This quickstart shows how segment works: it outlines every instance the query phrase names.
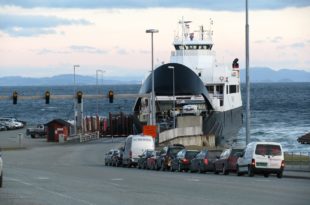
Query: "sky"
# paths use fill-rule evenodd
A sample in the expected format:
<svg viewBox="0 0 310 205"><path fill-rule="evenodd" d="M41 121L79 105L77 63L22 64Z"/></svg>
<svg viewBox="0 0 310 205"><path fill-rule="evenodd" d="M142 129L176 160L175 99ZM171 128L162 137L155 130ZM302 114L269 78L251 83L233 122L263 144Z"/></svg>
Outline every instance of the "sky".
<svg viewBox="0 0 310 205"><path fill-rule="evenodd" d="M154 35L154 53L155 65L169 62L174 33L178 26L178 21L182 18L193 21L192 27L197 28L201 25L208 26L210 17L214 23L212 27L214 46L218 62L230 64L234 58L239 57L241 69L245 64L245 0L194 0L188 1L176 0L45 0L0 0L0 76L47 77L62 74L73 74L73 65L80 65L76 70L76 74L95 76L98 69L105 71L104 76L145 76L151 70L151 35L144 33L146 29L155 28L160 31ZM250 67L269 67L276 70L285 68L310 71L310 0L249 0L250 48Z"/></svg>

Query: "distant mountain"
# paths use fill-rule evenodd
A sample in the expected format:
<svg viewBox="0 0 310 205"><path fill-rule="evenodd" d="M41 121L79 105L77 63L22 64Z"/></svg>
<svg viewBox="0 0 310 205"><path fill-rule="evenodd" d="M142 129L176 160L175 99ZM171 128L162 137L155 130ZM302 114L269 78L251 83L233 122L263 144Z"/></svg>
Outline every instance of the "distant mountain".
<svg viewBox="0 0 310 205"><path fill-rule="evenodd" d="M63 75L59 75L51 77L36 78L28 77L12 76L4 77L0 77L0 86L25 86L48 85L73 85L74 83L74 78L72 74L65 74ZM101 84L140 84L143 78L138 76L134 77L115 77L111 76L109 77L104 77L103 80L100 77L99 82ZM96 78L91 76L88 76L76 75L76 83L80 85L92 85L96 84Z"/></svg>
<svg viewBox="0 0 310 205"><path fill-rule="evenodd" d="M276 71L266 67L252 67L254 68L250 68L250 81L253 82L310 82L310 72L299 70L283 69ZM245 82L245 69L241 69L241 74L240 79L241 77L241 82Z"/></svg>
<svg viewBox="0 0 310 205"><path fill-rule="evenodd" d="M251 82L306 82L310 82L310 72L300 70L284 69L276 71L269 68L258 67L250 68L250 78ZM66 74L64 75L59 75L51 77L36 78L15 76L0 77L0 86L25 86L48 85L73 85L73 74ZM140 84L143 78L142 76L125 76L121 77L111 76L109 77L104 77L103 80L99 79L100 83L107 84ZM96 78L91 76L86 76L76 75L76 83L80 85L87 85L96 84ZM241 82L245 82L245 69L241 69Z"/></svg>

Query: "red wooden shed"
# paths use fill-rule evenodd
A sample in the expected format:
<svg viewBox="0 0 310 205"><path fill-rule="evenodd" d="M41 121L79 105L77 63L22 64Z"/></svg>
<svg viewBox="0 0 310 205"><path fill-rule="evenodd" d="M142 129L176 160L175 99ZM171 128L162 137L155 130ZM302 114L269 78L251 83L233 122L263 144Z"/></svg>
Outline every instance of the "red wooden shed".
<svg viewBox="0 0 310 205"><path fill-rule="evenodd" d="M66 141L68 136L70 135L70 127L73 125L68 122L61 119L55 119L51 121L45 124L45 125L47 128L47 141L52 142L59 142L59 135L62 134L64 135L64 140Z"/></svg>

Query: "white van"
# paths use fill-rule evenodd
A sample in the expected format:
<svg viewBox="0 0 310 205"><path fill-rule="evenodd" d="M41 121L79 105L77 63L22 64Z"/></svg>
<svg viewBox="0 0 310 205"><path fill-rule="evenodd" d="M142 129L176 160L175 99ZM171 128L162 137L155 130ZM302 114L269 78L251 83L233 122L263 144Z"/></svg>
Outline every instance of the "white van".
<svg viewBox="0 0 310 205"><path fill-rule="evenodd" d="M152 137L152 136L135 135L131 135L127 137L125 142L123 154L123 165L128 167L135 166L136 166L140 155L146 150L155 150L154 141Z"/></svg>
<svg viewBox="0 0 310 205"><path fill-rule="evenodd" d="M271 173L276 174L278 178L282 178L283 174L284 164L284 156L281 144L274 142L253 142L249 143L237 161L237 175L239 176L246 172L251 178L255 173L262 174L267 178Z"/></svg>
<svg viewBox="0 0 310 205"><path fill-rule="evenodd" d="M200 110L199 112L198 107L197 105L184 105L183 108L182 114L185 115L196 115L196 116L200 114Z"/></svg>

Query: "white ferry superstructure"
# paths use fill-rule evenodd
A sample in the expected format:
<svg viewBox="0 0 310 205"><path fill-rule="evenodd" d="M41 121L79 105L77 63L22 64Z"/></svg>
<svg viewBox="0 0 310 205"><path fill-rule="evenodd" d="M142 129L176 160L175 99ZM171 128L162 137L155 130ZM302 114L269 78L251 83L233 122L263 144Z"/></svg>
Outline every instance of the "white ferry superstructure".
<svg viewBox="0 0 310 205"><path fill-rule="evenodd" d="M175 34L173 44L174 50L171 52L170 63L161 65L154 70L154 76L156 111L156 122L159 128L160 132L168 129L179 128L178 117L185 117L181 114L187 114L191 112L181 110L187 105L191 105L198 110L192 113L199 114L202 119L202 130L204 135L215 135L217 145L233 144L242 125L242 106L240 82L240 72L237 58L232 61L232 66L227 66L217 63L213 49L212 32L211 28L212 22L210 22L210 26L207 30L201 25L197 31L191 32L190 27L191 21L180 20L179 23L180 29ZM140 132L143 125L151 124L151 98L143 97L137 99L134 108L134 113ZM151 73L143 83L140 90L140 94L152 93Z"/></svg>

